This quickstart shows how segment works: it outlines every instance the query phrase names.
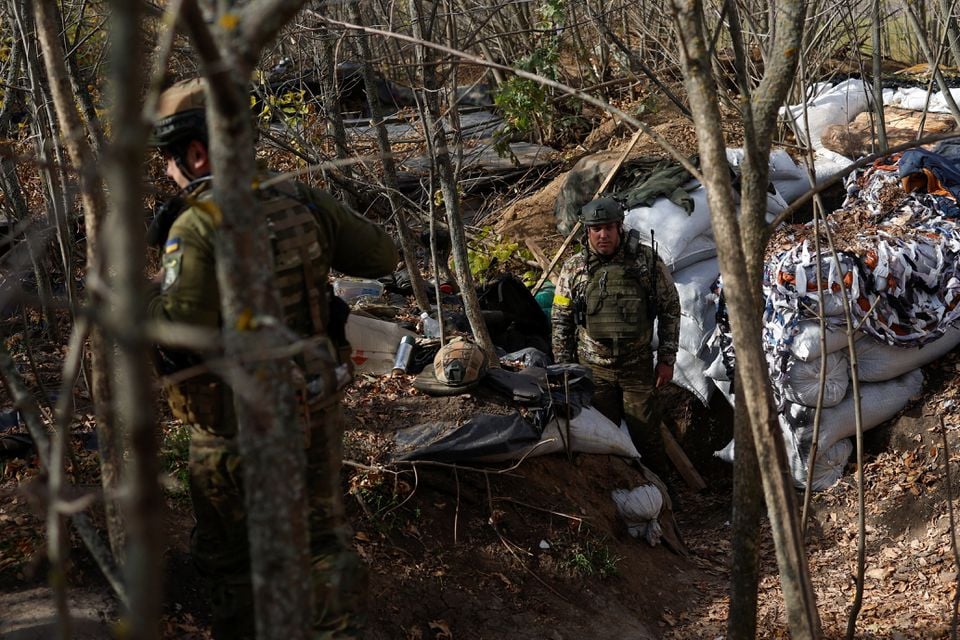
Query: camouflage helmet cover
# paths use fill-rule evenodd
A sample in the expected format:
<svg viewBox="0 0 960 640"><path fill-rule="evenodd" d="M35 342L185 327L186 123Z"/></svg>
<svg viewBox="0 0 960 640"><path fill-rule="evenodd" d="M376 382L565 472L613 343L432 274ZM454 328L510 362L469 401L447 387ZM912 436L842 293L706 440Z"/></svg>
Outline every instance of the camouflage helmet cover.
<svg viewBox="0 0 960 640"><path fill-rule="evenodd" d="M612 222L622 222L624 219L624 212L622 207L618 201L610 197L603 197L592 201L582 207L580 213L580 220L586 227L605 224Z"/></svg>
<svg viewBox="0 0 960 640"><path fill-rule="evenodd" d="M434 359L434 373L438 381L450 386L464 386L479 380L485 372L487 364L487 358L484 352L478 345L463 338L456 338L439 350Z"/></svg>
<svg viewBox="0 0 960 640"><path fill-rule="evenodd" d="M176 83L161 93L158 100L155 123L148 143L152 146L163 148L185 140L198 139L205 142L207 135L205 108L204 82L202 78L194 78Z"/></svg>

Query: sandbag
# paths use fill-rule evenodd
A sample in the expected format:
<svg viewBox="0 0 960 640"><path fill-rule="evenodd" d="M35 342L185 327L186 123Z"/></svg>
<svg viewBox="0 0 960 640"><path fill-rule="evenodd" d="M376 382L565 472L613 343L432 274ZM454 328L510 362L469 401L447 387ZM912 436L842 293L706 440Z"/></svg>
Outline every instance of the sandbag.
<svg viewBox="0 0 960 640"><path fill-rule="evenodd" d="M960 328L948 327L942 337L921 347L906 348L888 345L868 335L856 343L859 380L866 382L875 382L888 380L930 363L942 357L954 349L960 342Z"/></svg>
<svg viewBox="0 0 960 640"><path fill-rule="evenodd" d="M819 358L821 351L820 336L821 332L819 320L815 318L799 321L798 330L789 349L797 359L807 362ZM826 353L832 353L848 346L847 337L844 329L832 328L828 326L826 330ZM860 340L863 336L863 332L856 332L855 341Z"/></svg>
<svg viewBox="0 0 960 640"><path fill-rule="evenodd" d="M712 380L708 379L705 374L707 364L715 355L712 351L704 355L705 359L701 359L682 348L677 351L677 358L674 368L673 383L689 391L707 407L715 387Z"/></svg>
<svg viewBox="0 0 960 640"><path fill-rule="evenodd" d="M697 263L673 274L674 279L680 302L681 314L679 346L694 354L699 354L713 332L716 325L716 297L709 289L719 273L718 261L714 257ZM656 350L659 344L655 329L651 348Z"/></svg>
<svg viewBox="0 0 960 640"><path fill-rule="evenodd" d="M850 439L846 438L839 441L825 451L818 451L817 459L814 466L811 485L812 490L821 491L829 488L841 478L847 461L853 449L853 445ZM806 485L807 466L808 460L801 457L794 438L789 431L784 431L785 445L792 478L796 487L803 489ZM714 452L714 456L724 461L732 464L734 460L735 448L735 441L733 439L721 450Z"/></svg>
<svg viewBox="0 0 960 640"><path fill-rule="evenodd" d="M791 402L814 407L816 406L820 388L820 378L821 358L818 357L808 362L796 358L787 363L785 379L780 390L782 396ZM840 403L845 397L849 383L849 362L845 352L841 350L826 354L825 382L823 392L823 407L832 407Z"/></svg>
<svg viewBox="0 0 960 640"><path fill-rule="evenodd" d="M863 431L871 429L895 416L922 387L923 376L920 370L915 370L894 379L884 382L860 384ZM841 439L855 435L856 429L852 386L845 399L838 405L822 411L818 448L824 452ZM781 425L795 436L799 453L804 460L810 449L813 432L814 409L803 405L787 404L780 416Z"/></svg>
<svg viewBox="0 0 960 640"><path fill-rule="evenodd" d="M577 416L570 420L569 427L570 449L575 452L614 455L630 458L639 458L640 456L627 431L620 428L593 406L583 408ZM542 455L564 451L568 436L567 422L565 418L555 416L546 426L537 445L527 450L530 455Z"/></svg>
<svg viewBox="0 0 960 640"><path fill-rule="evenodd" d="M838 441L826 451L819 451L814 466L811 484L812 490L817 491L825 490L831 487L842 477L843 471L854 447L850 437Z"/></svg>
<svg viewBox="0 0 960 640"><path fill-rule="evenodd" d="M937 92L928 98L928 93L926 89L919 87L903 87L890 92L884 91L884 104L916 111L926 111L934 113L951 113L942 92ZM960 104L960 88L951 88L950 91L954 101Z"/></svg>
<svg viewBox="0 0 960 640"><path fill-rule="evenodd" d="M807 100L805 116L803 103L782 107L780 111L800 143L818 149L822 147L821 136L824 130L831 125L848 124L855 116L868 108L867 92L864 82L859 79L849 79L832 87L826 86L822 82L812 89L813 97Z"/></svg>
<svg viewBox="0 0 960 640"><path fill-rule="evenodd" d="M709 211L705 204L705 190L699 189L691 194L695 204L693 212L689 214L681 207L664 198L658 198L650 207L636 207L625 212L624 226L628 229L636 229L640 235L641 241L646 244L650 243L651 228L653 230L658 252L661 258L669 267L677 263L691 241L709 231L711 226Z"/></svg>

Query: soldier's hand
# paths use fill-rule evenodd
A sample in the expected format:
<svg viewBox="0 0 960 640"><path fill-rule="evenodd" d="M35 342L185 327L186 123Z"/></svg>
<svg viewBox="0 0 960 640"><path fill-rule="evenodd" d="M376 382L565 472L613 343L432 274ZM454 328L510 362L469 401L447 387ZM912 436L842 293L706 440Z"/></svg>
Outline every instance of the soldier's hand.
<svg viewBox="0 0 960 640"><path fill-rule="evenodd" d="M674 369L673 365L670 365L662 363L658 363L656 367L656 382L655 384L656 388L660 388L671 382L673 378Z"/></svg>

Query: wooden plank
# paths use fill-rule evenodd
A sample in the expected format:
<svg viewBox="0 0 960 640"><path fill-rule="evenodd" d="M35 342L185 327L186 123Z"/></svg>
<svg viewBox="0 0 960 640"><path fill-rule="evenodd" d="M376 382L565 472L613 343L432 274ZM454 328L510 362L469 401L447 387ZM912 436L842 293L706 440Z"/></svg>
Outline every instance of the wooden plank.
<svg viewBox="0 0 960 640"><path fill-rule="evenodd" d="M537 262L541 269L546 270L550 263L539 244L534 239L527 237L524 241L527 247L531 252L536 262Z"/></svg>
<svg viewBox="0 0 960 640"><path fill-rule="evenodd" d="M573 239L578 233L582 227L582 222L578 220L553 258L532 290L532 294L536 294L542 287L549 277ZM629 143L625 148L618 159L604 179L601 185L594 194L594 200L608 187L624 162L639 140L644 131L643 129L638 129L634 134Z"/></svg>
<svg viewBox="0 0 960 640"><path fill-rule="evenodd" d="M706 488L706 484L676 440L665 424L661 422L660 427L664 442L666 452L672 463L688 485L697 492Z"/></svg>

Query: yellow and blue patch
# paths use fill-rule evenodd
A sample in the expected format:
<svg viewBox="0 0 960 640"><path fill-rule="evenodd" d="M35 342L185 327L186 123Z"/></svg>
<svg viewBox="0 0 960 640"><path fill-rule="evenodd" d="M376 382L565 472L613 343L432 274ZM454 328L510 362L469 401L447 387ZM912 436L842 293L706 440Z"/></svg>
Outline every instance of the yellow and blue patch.
<svg viewBox="0 0 960 640"><path fill-rule="evenodd" d="M170 254L175 252L180 249L180 239L178 236L167 241L164 248L164 254Z"/></svg>

